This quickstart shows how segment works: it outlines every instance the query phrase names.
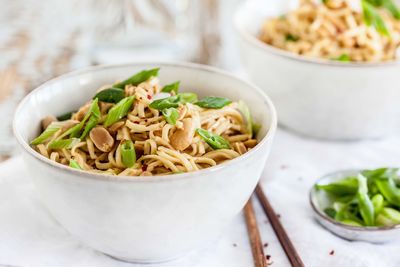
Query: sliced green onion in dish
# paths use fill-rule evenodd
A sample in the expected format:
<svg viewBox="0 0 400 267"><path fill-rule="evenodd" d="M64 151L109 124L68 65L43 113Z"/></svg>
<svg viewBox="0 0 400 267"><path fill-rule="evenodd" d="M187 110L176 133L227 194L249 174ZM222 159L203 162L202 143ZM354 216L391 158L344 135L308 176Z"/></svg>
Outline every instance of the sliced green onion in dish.
<svg viewBox="0 0 400 267"><path fill-rule="evenodd" d="M85 116L80 123L74 126L67 130L61 135L56 140L60 140L67 136L74 138L80 137L82 134L82 130L86 122L92 115L96 116L100 116L100 113L98 104L98 100L97 98L93 100ZM93 124L93 123L94 122L90 123Z"/></svg>
<svg viewBox="0 0 400 267"><path fill-rule="evenodd" d="M107 127L111 125L126 116L129 112L133 104L134 98L134 96L130 96L125 98L120 101L114 106L109 110L105 121L103 126Z"/></svg>
<svg viewBox="0 0 400 267"><path fill-rule="evenodd" d="M337 196L341 196L351 194L356 194L356 193L358 189L358 181L357 177L347 177L347 178L339 180L340 181L333 182L329 184L316 185L316 188L320 189Z"/></svg>
<svg viewBox="0 0 400 267"><path fill-rule="evenodd" d="M149 107L155 109L159 110L163 110L169 108L174 108L178 107L181 102L182 104L189 103L193 103L197 101L197 95L193 93L179 93L179 94L165 98L156 100L150 103Z"/></svg>
<svg viewBox="0 0 400 267"><path fill-rule="evenodd" d="M45 131L36 138L33 140L32 140L30 144L33 145L37 145L43 143L50 138L58 131L63 127L59 124L61 123L53 122L45 129Z"/></svg>
<svg viewBox="0 0 400 267"><path fill-rule="evenodd" d="M81 141L80 140L79 138L69 138L71 139L67 139L55 140L49 143L48 146L49 149L70 149Z"/></svg>
<svg viewBox="0 0 400 267"><path fill-rule="evenodd" d="M221 136L216 134L214 134L206 130L199 128L197 129L196 130L197 134L212 148L215 150L220 149L228 149L231 147L229 142Z"/></svg>
<svg viewBox="0 0 400 267"><path fill-rule="evenodd" d="M211 97L206 97L194 103L194 104L199 106L203 108L214 109L219 109L227 105L228 105L233 102L232 101L226 98L221 97L217 97L209 96Z"/></svg>
<svg viewBox="0 0 400 267"><path fill-rule="evenodd" d="M196 94L195 93L183 92L185 93L180 93L176 96L178 96L180 100L180 103L184 103L182 104L189 103L195 103L198 99Z"/></svg>
<svg viewBox="0 0 400 267"><path fill-rule="evenodd" d="M400 11L396 5L393 0L366 0L368 3L375 7L384 8L390 12L395 19L399 20L400 18Z"/></svg>
<svg viewBox="0 0 400 267"><path fill-rule="evenodd" d="M290 34L286 34L285 39L287 42L297 42L299 39L299 37L291 34L289 33Z"/></svg>
<svg viewBox="0 0 400 267"><path fill-rule="evenodd" d="M124 98L125 98L125 93L123 89L117 88L107 88L109 89L105 89L97 93L93 98L93 99L97 99L96 98L100 101L110 103L117 103Z"/></svg>
<svg viewBox="0 0 400 267"><path fill-rule="evenodd" d="M174 125L175 125L177 120L179 117L179 113L177 109L172 107L171 108L167 108L162 110L162 113L165 119L169 124Z"/></svg>
<svg viewBox="0 0 400 267"><path fill-rule="evenodd" d="M178 94L179 87L180 85L180 81L178 81L173 83L172 83L164 86L161 91L162 92L169 93L174 92L176 96L176 94Z"/></svg>
<svg viewBox="0 0 400 267"><path fill-rule="evenodd" d="M384 21L375 8L369 1L365 0L361 0L361 4L363 13L363 18L365 23L369 26L373 26L377 31L383 35L388 36L389 36L389 32Z"/></svg>
<svg viewBox="0 0 400 267"><path fill-rule="evenodd" d="M135 164L136 160L136 154L133 142L130 140L124 140L121 145L121 156L122 162L124 165L124 166L129 168L133 166Z"/></svg>
<svg viewBox="0 0 400 267"><path fill-rule="evenodd" d="M58 121L63 121L71 119L73 112L68 112L66 113L61 115L57 117L56 117Z"/></svg>
<svg viewBox="0 0 400 267"><path fill-rule="evenodd" d="M148 80L152 77L158 76L158 74L159 68L155 68L153 69L145 70L141 71L127 79L119 83L114 84L113 87L115 88L119 88L124 89L126 85L132 85L136 86L143 82L147 81Z"/></svg>
<svg viewBox="0 0 400 267"><path fill-rule="evenodd" d="M150 103L149 107L154 109L161 110L167 109L170 108L175 108L179 106L180 100L179 96L175 95L177 96L173 96L156 100Z"/></svg>
<svg viewBox="0 0 400 267"><path fill-rule="evenodd" d="M331 59L334 60L344 62L350 62L351 60L349 55L347 54L342 54L338 57L334 58Z"/></svg>
<svg viewBox="0 0 400 267"><path fill-rule="evenodd" d="M100 117L101 113L98 105L97 102L94 105L93 103L93 108L91 109L91 113L88 121L81 136L80 135L80 139L84 139L94 127L98 124Z"/></svg>
<svg viewBox="0 0 400 267"><path fill-rule="evenodd" d="M400 188L395 181L399 177L398 173L398 169L392 168L380 168L382 169L368 170L361 171L357 174L339 179L327 184L316 184L315 188L326 193L328 202L324 210L325 214L335 220L349 225L370 227L375 226L387 226L400 224Z"/></svg>
<svg viewBox="0 0 400 267"><path fill-rule="evenodd" d="M238 109L244 118L245 122L244 120L245 127L248 133L252 135L252 137L255 137L261 127L261 125L254 123L250 110L246 104L241 100L239 101L238 102Z"/></svg>
<svg viewBox="0 0 400 267"><path fill-rule="evenodd" d="M78 162L72 159L71 159L69 163L69 165L71 168L75 168L76 169L82 170L81 166L78 164Z"/></svg>

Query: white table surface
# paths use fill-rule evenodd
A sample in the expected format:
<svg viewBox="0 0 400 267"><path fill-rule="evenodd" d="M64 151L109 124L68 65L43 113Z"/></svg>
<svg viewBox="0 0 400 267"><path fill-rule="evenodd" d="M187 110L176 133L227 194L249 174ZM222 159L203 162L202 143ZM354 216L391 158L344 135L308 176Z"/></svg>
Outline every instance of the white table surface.
<svg viewBox="0 0 400 267"><path fill-rule="evenodd" d="M315 222L312 217L312 211L308 202L308 191L316 178L326 173L340 169L357 168L371 168L383 166L398 166L400 159L400 138L390 138L383 140L337 143L303 138L279 128L271 155L262 177L262 185L294 243L306 266L343 267L373 267L380 266L391 267L400 266L400 241L381 245L375 245L362 242L349 242L332 235ZM0 266L88 266L109 267L140 266L118 261L93 250L80 243L77 239L69 235L51 216L40 202L39 197L32 184L21 157L18 156L0 164ZM253 266L245 224L242 215L238 215L221 237L218 242L178 260L164 264L143 265L147 267L187 267ZM255 207L263 241L269 245L265 248L266 254L271 255L272 266L290 266L269 224L261 210L259 204L255 201Z"/></svg>

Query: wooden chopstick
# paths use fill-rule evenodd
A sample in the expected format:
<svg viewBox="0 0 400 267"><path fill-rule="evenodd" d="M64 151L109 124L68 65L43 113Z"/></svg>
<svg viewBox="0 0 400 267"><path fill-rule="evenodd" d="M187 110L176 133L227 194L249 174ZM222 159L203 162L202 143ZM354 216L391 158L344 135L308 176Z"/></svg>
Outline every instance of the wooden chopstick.
<svg viewBox="0 0 400 267"><path fill-rule="evenodd" d="M292 267L304 267L304 264L301 259L291 241L281 223L279 218L273 209L270 203L264 193L260 185L258 184L255 190L257 198L258 198L264 211L270 222L272 227L276 234L290 262Z"/></svg>
<svg viewBox="0 0 400 267"><path fill-rule="evenodd" d="M257 223L256 218L251 200L251 198L250 198L244 208L244 212L246 223L252 251L255 267L266 267L267 265L262 243Z"/></svg>

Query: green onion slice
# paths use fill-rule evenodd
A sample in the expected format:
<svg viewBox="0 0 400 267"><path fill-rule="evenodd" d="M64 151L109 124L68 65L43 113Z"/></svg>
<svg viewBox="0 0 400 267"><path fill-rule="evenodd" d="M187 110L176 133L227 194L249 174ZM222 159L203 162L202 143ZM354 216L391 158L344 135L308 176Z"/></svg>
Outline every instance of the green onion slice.
<svg viewBox="0 0 400 267"><path fill-rule="evenodd" d="M98 98L99 101L110 103L117 103L124 98L125 98L125 91L119 88L107 88L109 89L105 89L97 93L93 98L94 99Z"/></svg>
<svg viewBox="0 0 400 267"><path fill-rule="evenodd" d="M63 121L71 119L73 112L70 112L63 114L57 117L58 122L59 121Z"/></svg>
<svg viewBox="0 0 400 267"><path fill-rule="evenodd" d="M45 130L45 131L36 138L35 139L31 141L31 145L36 145L40 144L44 142L54 135L57 131L59 131L62 127L59 122L52 122Z"/></svg>
<svg viewBox="0 0 400 267"><path fill-rule="evenodd" d="M129 112L133 104L134 98L136 97L132 96L130 96L123 99L110 109L107 115L106 119L103 126L107 127L111 125L126 116Z"/></svg>
<svg viewBox="0 0 400 267"><path fill-rule="evenodd" d="M129 168L133 166L135 164L136 160L136 154L133 142L130 140L125 140L122 142L121 149L121 156L122 162L124 165L124 166Z"/></svg>
<svg viewBox="0 0 400 267"><path fill-rule="evenodd" d="M172 107L170 108L164 109L163 108L162 113L165 119L169 124L174 125L175 125L177 120L179 117L179 113L177 109Z"/></svg>
<svg viewBox="0 0 400 267"><path fill-rule="evenodd" d="M115 88L119 88L124 89L126 85L132 85L136 86L143 82L144 82L150 79L150 78L158 75L159 68L153 68L155 69L145 70L144 70L119 83L114 84L113 87Z"/></svg>
<svg viewBox="0 0 400 267"><path fill-rule="evenodd" d="M389 33L387 28L382 18L379 14L375 7L366 0L361 0L361 2L363 13L363 18L365 23L369 26L374 26L374 27L377 31L383 35L388 36L389 36Z"/></svg>
<svg viewBox="0 0 400 267"><path fill-rule="evenodd" d="M100 118L100 110L98 105L97 103L93 105L93 109L91 111L91 115L87 123L81 136L80 137L81 140L85 139L86 137L93 128L97 125Z"/></svg>
<svg viewBox="0 0 400 267"><path fill-rule="evenodd" d="M176 96L178 96L180 100L180 103L184 103L182 104L189 103L193 103L197 101L197 99L198 99L196 94L195 93L191 93L188 92L184 93L180 93Z"/></svg>
<svg viewBox="0 0 400 267"><path fill-rule="evenodd" d="M179 81L172 83L164 86L161 91L162 92L170 93L173 92L176 94L178 94L179 87L180 85L180 81Z"/></svg>
<svg viewBox="0 0 400 267"><path fill-rule="evenodd" d="M226 98L221 97L217 97L209 96L211 97L206 97L201 100L194 103L194 104L199 106L203 108L215 109L219 109L231 103L232 103L232 101Z"/></svg>
<svg viewBox="0 0 400 267"><path fill-rule="evenodd" d="M69 166L76 169L82 170L82 169L78 163L78 162L72 159L70 159L70 161Z"/></svg>
<svg viewBox="0 0 400 267"><path fill-rule="evenodd" d="M50 143L49 142L48 148L51 149L62 149L67 148L65 149L70 149L78 143L80 142L80 139L78 138L71 138L69 139L55 140Z"/></svg>
<svg viewBox="0 0 400 267"><path fill-rule="evenodd" d="M214 150L219 149L229 149L230 147L230 143L220 135L214 134L206 130L199 128L197 128L196 131L204 141L214 149Z"/></svg>
<svg viewBox="0 0 400 267"><path fill-rule="evenodd" d="M254 123L250 110L246 104L245 105L244 101L240 100L239 102L238 100L238 109L243 116L245 120L245 122L244 122L248 133L252 135L254 137L256 136L261 127L261 125Z"/></svg>

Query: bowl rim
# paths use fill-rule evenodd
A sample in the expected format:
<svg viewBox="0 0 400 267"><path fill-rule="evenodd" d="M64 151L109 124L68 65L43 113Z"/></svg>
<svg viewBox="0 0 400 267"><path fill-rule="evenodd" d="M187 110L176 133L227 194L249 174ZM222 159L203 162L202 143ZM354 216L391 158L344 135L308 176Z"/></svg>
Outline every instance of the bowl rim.
<svg viewBox="0 0 400 267"><path fill-rule="evenodd" d="M28 155L50 167L69 174L78 178L86 178L106 181L129 182L167 182L177 180L194 178L216 172L222 169L228 168L236 163L249 157L255 153L271 139L273 138L277 128L277 115L275 107L271 99L261 89L250 82L234 75L233 73L210 66L201 64L185 62L179 62L161 61L157 62L149 61L134 62L121 64L110 64L91 66L66 73L49 80L43 83L34 89L24 97L17 107L14 114L12 127L14 135L18 143ZM36 152L23 138L17 128L17 115L31 97L41 90L45 90L50 85L75 76L90 73L95 71L128 67L137 67L140 66L147 67L151 66L189 68L194 70L217 74L227 77L243 84L251 88L265 100L270 110L270 125L266 126L268 129L264 137L260 140L256 146L246 153L235 158L218 165L192 172L169 175L145 176L124 176L96 173L75 169L70 167L53 161Z"/></svg>
<svg viewBox="0 0 400 267"><path fill-rule="evenodd" d="M236 7L233 17L233 23L235 31L237 32L242 39L260 51L268 53L278 57L284 58L289 60L323 66L338 67L364 68L383 67L391 67L400 66L400 59L395 60L391 60L383 62L374 62L370 63L366 62L345 62L335 61L327 59L302 56L273 46L265 43L260 40L255 36L244 29L243 24L241 18L246 10L247 10L246 6L249 1L244 1Z"/></svg>
<svg viewBox="0 0 400 267"><path fill-rule="evenodd" d="M345 173L349 173L353 172L356 173L361 171L361 169L347 169L343 170L335 171L324 175L317 179L313 184L313 185L309 191L309 202L315 215L316 215L321 219L329 223L344 229L352 231L361 232L370 232L385 231L397 229L400 229L400 224L389 226L363 226L361 227L344 224L333 219L326 215L320 208L318 203L315 203L316 197L314 198L317 189L314 187L320 182L333 176L344 175ZM345 177L340 177L343 178Z"/></svg>

